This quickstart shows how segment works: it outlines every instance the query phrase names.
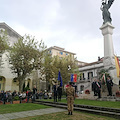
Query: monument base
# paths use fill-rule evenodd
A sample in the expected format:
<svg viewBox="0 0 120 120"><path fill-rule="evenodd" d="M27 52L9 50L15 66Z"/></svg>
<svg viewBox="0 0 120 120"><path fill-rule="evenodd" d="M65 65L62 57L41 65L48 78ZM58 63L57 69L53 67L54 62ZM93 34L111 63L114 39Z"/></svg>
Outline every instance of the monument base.
<svg viewBox="0 0 120 120"><path fill-rule="evenodd" d="M108 70L108 72L112 78L113 79L113 83L117 85L119 85L119 78L117 78L116 68L115 63L114 51L113 46L113 42L112 37L114 26L112 26L112 24L108 22L104 24L103 24L101 28L100 29L102 32L103 37L104 35L104 57L103 62L105 71L106 70Z"/></svg>

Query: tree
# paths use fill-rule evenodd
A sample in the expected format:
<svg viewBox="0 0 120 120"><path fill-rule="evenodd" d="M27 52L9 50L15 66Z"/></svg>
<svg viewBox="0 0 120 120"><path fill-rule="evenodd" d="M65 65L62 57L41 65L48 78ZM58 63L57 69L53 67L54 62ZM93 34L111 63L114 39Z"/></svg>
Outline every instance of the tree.
<svg viewBox="0 0 120 120"><path fill-rule="evenodd" d="M78 66L77 66L75 61L77 60L74 58L73 59L71 55L70 55L64 58L60 59L59 56L54 56L53 59L52 66L52 70L55 76L54 77L57 81L58 77L58 71L60 70L62 78L63 84L66 84L70 81L71 73L78 73ZM68 68L69 64L71 67L71 68L69 71Z"/></svg>
<svg viewBox="0 0 120 120"><path fill-rule="evenodd" d="M8 41L7 32L2 30L0 30L0 54L2 54L8 47Z"/></svg>
<svg viewBox="0 0 120 120"><path fill-rule="evenodd" d="M11 66L12 64L11 68L13 71L13 72L17 74L17 78L19 82L19 90L22 91L23 85L25 81L25 78L32 73L33 70L36 70L40 68L41 66L43 54L45 47L44 43L42 41L38 42L36 42L34 37L27 35L25 35L25 36L21 38L11 47L9 59Z"/></svg>
<svg viewBox="0 0 120 120"><path fill-rule="evenodd" d="M1 67L2 59L2 55L5 51L5 49L6 51L9 47L8 41L7 32L3 30L0 30L0 65Z"/></svg>
<svg viewBox="0 0 120 120"><path fill-rule="evenodd" d="M48 88L51 83L52 79L53 81L54 75L52 68L52 65L53 59L49 53L48 52L47 50L44 55L44 60L43 65L42 69L43 67L43 75L45 75L46 85L47 90L48 89L50 88Z"/></svg>

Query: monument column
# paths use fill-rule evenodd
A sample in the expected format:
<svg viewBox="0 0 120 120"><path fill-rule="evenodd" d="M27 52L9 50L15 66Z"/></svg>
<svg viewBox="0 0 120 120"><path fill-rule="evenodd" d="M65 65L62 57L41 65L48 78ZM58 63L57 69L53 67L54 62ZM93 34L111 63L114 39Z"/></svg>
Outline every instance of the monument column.
<svg viewBox="0 0 120 120"><path fill-rule="evenodd" d="M116 70L115 63L114 52L113 43L112 36L114 27L113 27L111 23L107 22L108 23L103 24L101 28L100 28L102 32L102 34L104 38L104 59L103 60L104 68L108 70L110 75L113 79L113 83L117 85L119 84L119 78L118 80Z"/></svg>
<svg viewBox="0 0 120 120"><path fill-rule="evenodd" d="M108 69L111 67L115 67L114 52L113 45L112 36L114 27L110 24L112 23L106 22L108 23L103 24L101 28L100 28L104 37L104 58L103 63L105 68Z"/></svg>

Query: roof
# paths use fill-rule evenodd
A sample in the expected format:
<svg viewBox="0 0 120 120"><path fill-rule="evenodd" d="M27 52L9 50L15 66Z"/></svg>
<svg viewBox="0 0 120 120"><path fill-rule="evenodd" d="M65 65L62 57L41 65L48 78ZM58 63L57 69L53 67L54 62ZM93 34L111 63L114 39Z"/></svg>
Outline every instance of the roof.
<svg viewBox="0 0 120 120"><path fill-rule="evenodd" d="M76 61L80 63L89 64L89 63L77 60Z"/></svg>
<svg viewBox="0 0 120 120"><path fill-rule="evenodd" d="M100 68L104 67L103 62L104 61L95 61L97 62L93 62L83 66L79 67L79 71L84 71L93 69Z"/></svg>
<svg viewBox="0 0 120 120"><path fill-rule="evenodd" d="M103 58L100 59L100 60L93 62L85 64L87 65L82 66L80 67L90 66L96 64L103 63Z"/></svg>
<svg viewBox="0 0 120 120"><path fill-rule="evenodd" d="M75 55L77 54L64 50L65 49L57 46L53 46L47 49L48 50L55 49L59 51L65 52Z"/></svg>
<svg viewBox="0 0 120 120"><path fill-rule="evenodd" d="M20 38L23 37L19 34L9 26L4 22L0 23L0 28L2 28L6 30L8 35L11 36L18 37L16 38Z"/></svg>

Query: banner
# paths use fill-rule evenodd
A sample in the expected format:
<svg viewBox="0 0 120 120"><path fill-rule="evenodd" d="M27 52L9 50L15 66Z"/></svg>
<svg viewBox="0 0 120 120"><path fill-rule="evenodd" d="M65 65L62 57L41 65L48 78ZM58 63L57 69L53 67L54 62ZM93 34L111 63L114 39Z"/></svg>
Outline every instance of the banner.
<svg viewBox="0 0 120 120"><path fill-rule="evenodd" d="M115 63L116 67L117 77L120 77L120 67L119 60L117 56L115 56Z"/></svg>
<svg viewBox="0 0 120 120"><path fill-rule="evenodd" d="M106 85L106 81L105 72L102 77L102 79L105 85Z"/></svg>
<svg viewBox="0 0 120 120"><path fill-rule="evenodd" d="M77 82L77 74L71 74L71 82Z"/></svg>
<svg viewBox="0 0 120 120"><path fill-rule="evenodd" d="M60 87L62 87L63 83L62 84L62 79L60 71L59 70L58 77L58 81L60 81Z"/></svg>

